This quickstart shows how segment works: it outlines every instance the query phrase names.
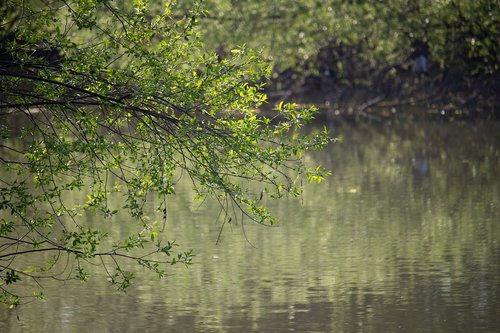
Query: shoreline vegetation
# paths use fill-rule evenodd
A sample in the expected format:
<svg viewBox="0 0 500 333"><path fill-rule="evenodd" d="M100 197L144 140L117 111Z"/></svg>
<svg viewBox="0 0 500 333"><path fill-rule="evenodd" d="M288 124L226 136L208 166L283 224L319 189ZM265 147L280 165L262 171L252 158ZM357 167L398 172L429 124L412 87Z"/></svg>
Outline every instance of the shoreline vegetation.
<svg viewBox="0 0 500 333"><path fill-rule="evenodd" d="M404 112L413 114L410 109L428 109L431 116L435 114L453 119L473 118L498 119L500 102L500 43L500 7L497 0L456 0L428 2L423 0L387 1L296 0L292 2L280 0L270 2L261 0L249 1L209 0L207 4L208 13L198 19L197 31L203 36L207 47L215 50L220 59L226 59L236 47L243 44L262 53L272 66L271 82L266 88L269 98L268 109L281 100L320 107L320 115L342 115L346 117L364 117L379 119ZM190 0L179 6L180 13L188 11ZM422 112L418 110L414 116L420 116Z"/></svg>

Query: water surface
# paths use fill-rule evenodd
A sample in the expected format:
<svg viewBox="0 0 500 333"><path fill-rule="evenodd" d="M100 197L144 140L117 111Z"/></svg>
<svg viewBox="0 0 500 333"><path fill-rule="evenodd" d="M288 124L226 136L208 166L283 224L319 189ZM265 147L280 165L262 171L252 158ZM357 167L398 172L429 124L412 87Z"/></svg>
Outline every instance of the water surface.
<svg viewBox="0 0 500 333"><path fill-rule="evenodd" d="M178 195L170 200L167 235L186 248L193 248L197 255L192 268L172 267L166 280L158 280L148 273L137 270L138 280L126 295L114 290L101 274L86 284L75 282L45 284L47 301L32 303L12 311L0 308L0 332L11 332L249 332L499 332L500 325L500 123L452 123L404 121L379 124L333 124L333 134L343 140L320 153L309 154L307 158L335 170L327 182L307 187L302 198L268 203L281 220L278 226L271 228L248 224L244 226L246 239L241 225L225 225L220 243L215 245L221 226L216 220L220 207L209 202L202 205L194 200L187 180L176 187ZM127 232L126 216L120 216L124 223L112 232L118 234Z"/></svg>

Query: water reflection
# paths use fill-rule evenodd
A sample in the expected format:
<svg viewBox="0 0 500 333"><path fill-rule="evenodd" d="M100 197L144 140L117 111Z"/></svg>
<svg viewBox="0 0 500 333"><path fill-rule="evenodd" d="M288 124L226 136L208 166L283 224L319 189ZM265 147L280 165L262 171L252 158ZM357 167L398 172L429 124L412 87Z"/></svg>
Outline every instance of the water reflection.
<svg viewBox="0 0 500 333"><path fill-rule="evenodd" d="M409 332L494 332L500 330L500 183L498 177L500 162L500 124L441 123L421 124L401 123L337 125L335 134L343 137L342 143L334 145L328 150L307 157L335 169L333 177L318 186L307 187L303 198L272 203L272 209L283 221L277 229L245 224L245 231L254 248L245 240L240 224L224 228L220 245L215 245L220 226L215 221L219 207L209 205L199 206L189 191L189 182L178 184L178 196L170 201L169 238L195 250L197 264L187 271L181 267L174 267L165 281L158 281L151 275L140 276L127 296L116 292L100 276L85 285L69 281L65 286L47 285L48 302L31 304L12 312L1 310L0 332L117 332L146 330L150 332ZM127 224L122 223L112 228L115 233L126 232Z"/></svg>

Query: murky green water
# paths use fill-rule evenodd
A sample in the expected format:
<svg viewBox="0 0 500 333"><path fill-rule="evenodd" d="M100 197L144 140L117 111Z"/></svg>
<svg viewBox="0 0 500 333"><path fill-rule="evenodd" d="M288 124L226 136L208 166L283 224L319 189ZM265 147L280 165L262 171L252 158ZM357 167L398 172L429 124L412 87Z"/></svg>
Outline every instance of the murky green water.
<svg viewBox="0 0 500 333"><path fill-rule="evenodd" d="M334 169L334 175L318 186L307 187L302 199L281 201L271 205L282 221L276 229L245 224L247 242L240 225L225 226L220 244L215 244L221 226L215 222L219 206L194 202L187 182L179 184L176 198L169 202L170 216L167 234L185 247L192 247L197 254L195 265L189 269L174 267L166 280L158 280L146 273L138 279L127 295L117 292L100 276L83 285L76 282L46 284L47 301L29 304L13 311L0 308L0 332L337 332L500 332L500 124L473 123L420 123L407 121L402 123L335 125L333 134L344 137L342 142L331 146L328 150L308 157ZM114 229L116 233L125 232L127 224L124 220L123 230Z"/></svg>

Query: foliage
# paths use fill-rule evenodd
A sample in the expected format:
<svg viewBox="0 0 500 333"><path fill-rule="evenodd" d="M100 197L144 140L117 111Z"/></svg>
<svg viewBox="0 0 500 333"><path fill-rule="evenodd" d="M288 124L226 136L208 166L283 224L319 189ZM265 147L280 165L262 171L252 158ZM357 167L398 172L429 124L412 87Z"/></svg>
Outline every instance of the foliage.
<svg viewBox="0 0 500 333"><path fill-rule="evenodd" d="M366 65L377 66L381 71L385 66L394 65L408 66L414 43L428 43L430 60L437 67L468 75L494 72L500 70L499 46L497 42L500 38L500 7L495 0L402 1L396 0L384 1L300 0L249 1L207 0L207 5L211 10L199 25L200 30L207 32L207 44L222 51L244 41L250 46L262 49L267 56L275 61L277 73L289 68L306 70L309 62L327 62L333 72L338 76L348 75L353 68L346 68L352 57ZM349 51L338 54L339 49L348 45Z"/></svg>
<svg viewBox="0 0 500 333"><path fill-rule="evenodd" d="M192 264L192 251L175 251L176 243L163 238L168 211L167 199L174 194L178 177L189 177L199 199L214 198L220 203L224 220L269 224L275 221L261 201L264 194L272 198L280 198L289 193L300 195L303 174L310 181L321 181L327 173L323 168L306 167L301 158L303 150L320 148L329 142L327 131L307 136L298 134L301 127L313 118L314 108L304 109L292 104L280 104L275 111L280 121L258 116L258 107L266 101L262 81L270 75L269 67L259 54L243 46L233 48L223 61L214 52L206 51L195 27L201 16L208 15L197 2L182 15L172 14L174 4L168 1L161 11L142 0L127 2L107 0L24 1L8 0L2 7L0 58L1 173L0 186L0 302L14 306L30 297L43 298L43 280L49 278L64 280L75 278L84 281L88 279L88 265L101 265L109 280L121 290L125 290L134 278L134 272L124 266L127 261L135 262L163 277L166 264ZM137 231L124 240L112 237L118 211L126 211ZM94 215L95 226L82 223L82 215ZM160 216L157 220L148 216L150 202ZM75 199L74 192L86 193L87 201ZM250 183L256 183L262 190L257 193L250 192ZM29 282L36 290L31 294L25 290Z"/></svg>

